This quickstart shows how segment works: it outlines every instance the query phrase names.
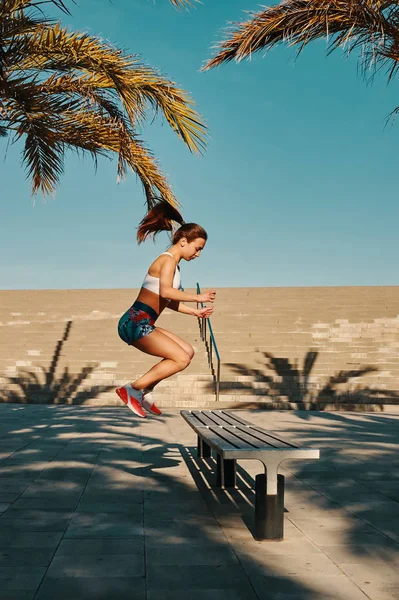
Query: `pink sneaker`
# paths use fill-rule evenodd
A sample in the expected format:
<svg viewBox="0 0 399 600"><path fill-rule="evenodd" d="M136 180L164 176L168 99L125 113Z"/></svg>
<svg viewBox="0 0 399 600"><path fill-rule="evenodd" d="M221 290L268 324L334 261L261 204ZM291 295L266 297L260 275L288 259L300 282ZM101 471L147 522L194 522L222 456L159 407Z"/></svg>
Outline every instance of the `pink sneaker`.
<svg viewBox="0 0 399 600"><path fill-rule="evenodd" d="M142 406L149 412L156 415L160 415L162 414L158 407L155 405L154 400L154 392L151 390L143 390L143 395Z"/></svg>
<svg viewBox="0 0 399 600"><path fill-rule="evenodd" d="M142 407L143 396L143 392L140 390L135 390L130 384L126 384L126 385L116 389L116 393L119 397L128 407L134 413L142 418L146 418L146 415Z"/></svg>

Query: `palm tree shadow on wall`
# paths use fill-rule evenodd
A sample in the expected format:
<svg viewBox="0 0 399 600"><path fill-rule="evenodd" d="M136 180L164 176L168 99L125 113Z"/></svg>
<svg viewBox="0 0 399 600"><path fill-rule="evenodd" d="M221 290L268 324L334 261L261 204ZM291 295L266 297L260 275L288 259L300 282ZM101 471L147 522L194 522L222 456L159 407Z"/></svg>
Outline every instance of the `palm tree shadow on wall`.
<svg viewBox="0 0 399 600"><path fill-rule="evenodd" d="M81 385L97 367L98 363L82 367L79 373L70 373L67 365L60 375L56 374L63 348L68 339L73 321L67 321L63 337L56 344L49 368L41 366L39 372L27 369L18 369L17 376L7 377L8 383L12 385L12 389L4 389L0 391L0 403L49 404L82 404L104 392L111 390L114 386L99 386L93 387L89 390L82 390L78 391Z"/></svg>
<svg viewBox="0 0 399 600"><path fill-rule="evenodd" d="M321 389L316 389L311 380L311 374L319 354L316 350L309 350L305 356L302 367L298 365L298 360L291 362L289 358L275 356L269 352L258 352L262 357L262 368L258 369L249 368L245 365L236 363L227 363L228 367L237 375L251 377L253 381L237 382L222 382L221 389L225 392L240 389L245 393L249 392L254 395L267 396L277 400L283 398L290 402L303 404L303 408L322 410L328 405L344 406L354 408L365 409L366 404L371 411L370 405L377 405L379 410L384 411L384 401L394 404L399 403L399 394L391 390L374 389L359 383L354 387L347 389L342 387L365 375L378 372L378 367L369 365L361 366L357 369L341 370L329 377ZM258 386L260 382L262 387Z"/></svg>

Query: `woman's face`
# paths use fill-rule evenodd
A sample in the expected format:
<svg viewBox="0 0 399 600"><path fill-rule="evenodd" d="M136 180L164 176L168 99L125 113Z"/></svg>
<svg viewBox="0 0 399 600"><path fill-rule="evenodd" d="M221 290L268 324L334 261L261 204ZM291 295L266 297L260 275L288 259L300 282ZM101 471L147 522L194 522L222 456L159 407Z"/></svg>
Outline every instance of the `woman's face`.
<svg viewBox="0 0 399 600"><path fill-rule="evenodd" d="M197 238L189 243L186 238L182 238L183 245L182 246L183 253L182 256L186 261L189 261L199 257L202 250L205 246L206 242L203 238Z"/></svg>

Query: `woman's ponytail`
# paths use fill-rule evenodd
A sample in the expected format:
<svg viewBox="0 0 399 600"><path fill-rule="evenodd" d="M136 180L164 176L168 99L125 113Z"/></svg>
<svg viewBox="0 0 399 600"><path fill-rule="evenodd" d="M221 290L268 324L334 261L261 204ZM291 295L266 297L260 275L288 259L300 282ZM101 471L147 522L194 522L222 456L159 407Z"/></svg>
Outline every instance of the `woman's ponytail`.
<svg viewBox="0 0 399 600"><path fill-rule="evenodd" d="M174 227L172 223L176 223L180 225L184 224L183 217L177 209L167 202L163 200L161 200L152 208L142 220L139 225L137 233L137 240L139 244L146 240L151 235L155 240L155 237L160 231L173 231Z"/></svg>

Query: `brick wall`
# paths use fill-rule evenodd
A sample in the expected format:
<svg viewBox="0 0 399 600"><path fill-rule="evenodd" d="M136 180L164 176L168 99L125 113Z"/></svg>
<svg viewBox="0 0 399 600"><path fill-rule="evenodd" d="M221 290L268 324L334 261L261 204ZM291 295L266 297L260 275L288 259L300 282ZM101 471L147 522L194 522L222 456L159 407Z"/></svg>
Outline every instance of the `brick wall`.
<svg viewBox="0 0 399 600"><path fill-rule="evenodd" d="M262 288L219 288L212 323L222 360L221 399L247 403L261 402L265 405L313 408L395 408L399 403L399 286L384 287ZM35 363L40 372L40 360L51 362L51 356L46 356L61 338L67 322L72 321L79 335L71 336L69 344L76 344L76 360L83 356L86 340L93 358L103 365L110 359L103 349L112 350L113 344L119 344L115 331L117 319L135 298L137 290L58 290L54 291L0 291L0 380L4 387L10 375L17 377L20 369ZM182 335L197 328L194 320L184 316L171 314L166 319L168 327Z"/></svg>
<svg viewBox="0 0 399 600"><path fill-rule="evenodd" d="M368 407L374 409L384 405L396 405L399 401L399 286L387 287L262 288L219 290L218 299L223 308L218 310L212 323L223 359L224 391L227 392L235 377L248 377L248 381L242 381L242 389L246 393L257 390L258 395L264 394L279 400L311 406L337 408L343 405Z"/></svg>

